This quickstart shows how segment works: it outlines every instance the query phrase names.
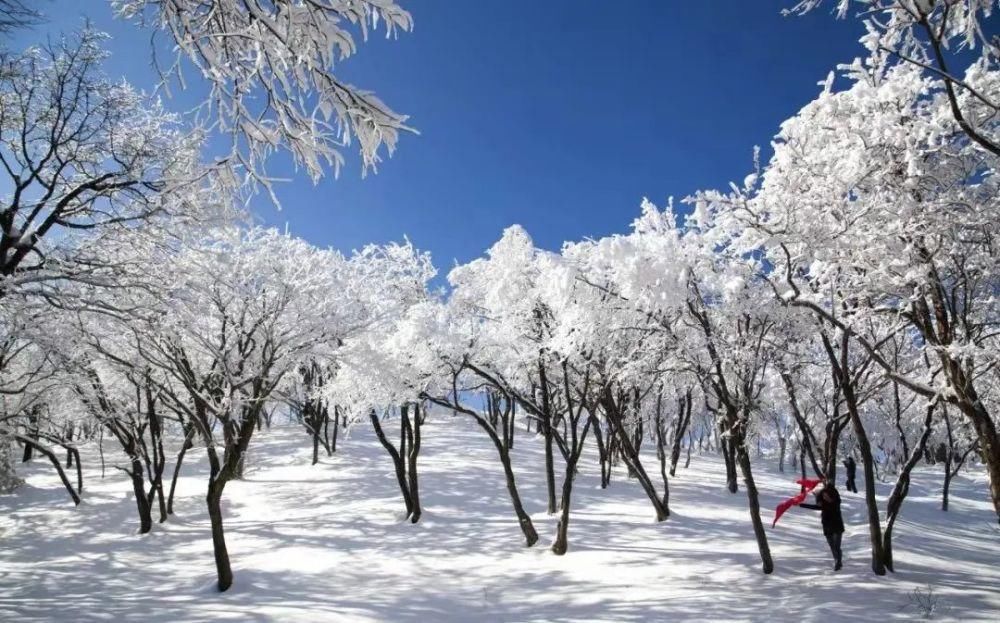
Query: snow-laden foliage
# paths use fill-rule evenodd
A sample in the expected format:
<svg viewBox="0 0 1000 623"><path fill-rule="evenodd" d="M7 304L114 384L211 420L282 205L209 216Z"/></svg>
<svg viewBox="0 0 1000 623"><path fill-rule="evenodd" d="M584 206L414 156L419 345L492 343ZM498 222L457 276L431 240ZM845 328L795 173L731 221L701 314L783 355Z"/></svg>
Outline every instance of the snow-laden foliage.
<svg viewBox="0 0 1000 623"><path fill-rule="evenodd" d="M141 227L156 220L182 219L209 213L213 195L226 195L223 169L208 170L200 165L201 134L184 129L178 117L126 83L112 81L102 73L100 66L108 54L101 48L106 35L87 29L75 36L17 53L0 54L0 174L5 178L0 227L0 297L23 288L43 287L54 279L98 280L104 263L100 249L117 244L109 239L122 229Z"/></svg>
<svg viewBox="0 0 1000 623"><path fill-rule="evenodd" d="M391 155L408 118L392 110L372 93L345 82L334 73L334 66L357 53L356 33L366 40L370 33L382 28L388 38L413 27L412 17L393 0L311 0L307 2L250 0L110 0L118 16L154 28L168 38L177 58L161 67L166 86L175 78L185 87L184 69L187 65L210 86L201 114L210 127L230 135L233 155L256 181L270 185L261 165L277 149L287 150L316 182L330 166L337 173L344 162L342 150L356 143L365 170L377 167L383 147Z"/></svg>

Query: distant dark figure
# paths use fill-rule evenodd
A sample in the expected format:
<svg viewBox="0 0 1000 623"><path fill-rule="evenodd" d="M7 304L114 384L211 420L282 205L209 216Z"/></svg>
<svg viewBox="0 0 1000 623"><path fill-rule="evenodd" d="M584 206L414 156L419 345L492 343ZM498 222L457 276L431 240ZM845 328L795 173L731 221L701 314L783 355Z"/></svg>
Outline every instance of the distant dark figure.
<svg viewBox="0 0 1000 623"><path fill-rule="evenodd" d="M856 463L852 456L848 456L844 463L846 470L846 489L851 492L857 493L858 491L855 483L856 471Z"/></svg>
<svg viewBox="0 0 1000 623"><path fill-rule="evenodd" d="M939 463L946 463L948 458L948 453L947 448L944 442L940 442L935 451L934 458L934 462Z"/></svg>
<svg viewBox="0 0 1000 623"><path fill-rule="evenodd" d="M832 553L835 561L834 571L842 569L842 551L841 547L844 525L841 510L841 499L839 493L830 481L826 481L821 491L816 494L816 504L800 504L800 507L820 511L823 531Z"/></svg>

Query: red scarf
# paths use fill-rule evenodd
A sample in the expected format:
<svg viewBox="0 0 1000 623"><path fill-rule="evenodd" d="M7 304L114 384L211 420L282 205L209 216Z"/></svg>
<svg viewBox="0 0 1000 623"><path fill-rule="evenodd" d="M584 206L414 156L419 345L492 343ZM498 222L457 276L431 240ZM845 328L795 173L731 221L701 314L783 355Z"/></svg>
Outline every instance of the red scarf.
<svg viewBox="0 0 1000 623"><path fill-rule="evenodd" d="M803 489L800 493L782 502L776 507L774 520L772 524L772 529L782 515L790 508L798 505L805 501L806 496L817 486L823 482L821 479L807 479L803 478L795 481L798 485L799 483Z"/></svg>

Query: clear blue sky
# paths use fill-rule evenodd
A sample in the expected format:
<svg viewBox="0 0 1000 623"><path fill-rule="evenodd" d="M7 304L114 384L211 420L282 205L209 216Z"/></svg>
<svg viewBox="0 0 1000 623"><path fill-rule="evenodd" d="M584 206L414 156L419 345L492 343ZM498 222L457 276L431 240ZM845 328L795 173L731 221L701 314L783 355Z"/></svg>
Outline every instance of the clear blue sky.
<svg viewBox="0 0 1000 623"><path fill-rule="evenodd" d="M362 181L357 157L352 153L339 179L327 178L315 187L303 174L279 188L281 213L262 197L254 207L263 218L321 245L345 249L408 236L420 247L431 251L441 271L480 255L512 222L525 226L540 246L557 249L564 240L624 231L636 214L643 195L662 205L667 196L682 197L698 189L723 186L748 174L755 143L766 149L780 122L812 99L830 69L861 54L859 23L837 21L825 10L803 18L781 17L780 10L795 0L399 0L414 15L415 30L391 41L377 35L338 70L349 81L374 91L398 111L409 114L420 136L405 135L395 156ZM22 46L52 33L75 28L84 15L113 36L108 72L148 89L155 81L149 62L149 35L130 24L115 22L107 0L53 0L43 5L53 19L33 31L17 35L11 45ZM183 108L184 96L166 105Z"/></svg>

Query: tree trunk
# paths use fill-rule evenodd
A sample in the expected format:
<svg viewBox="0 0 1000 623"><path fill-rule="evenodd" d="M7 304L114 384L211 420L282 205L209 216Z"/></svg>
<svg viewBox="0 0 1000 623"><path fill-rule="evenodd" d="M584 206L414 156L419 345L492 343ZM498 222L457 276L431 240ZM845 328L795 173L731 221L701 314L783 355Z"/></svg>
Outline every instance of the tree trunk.
<svg viewBox="0 0 1000 623"><path fill-rule="evenodd" d="M150 532L152 523L150 504L146 494L142 464L138 458L133 458L131 462L131 468L130 475L140 523L139 534L145 534Z"/></svg>
<svg viewBox="0 0 1000 623"><path fill-rule="evenodd" d="M885 565L889 571L895 572L893 561L892 538L893 528L909 489L911 472L923 454L926 444L931 432L934 406L932 403L927 409L920 438L910 453L901 469L887 503L886 518L886 526L882 536L883 544L882 548Z"/></svg>
<svg viewBox="0 0 1000 623"><path fill-rule="evenodd" d="M606 489L610 483L610 465L607 447L605 443L600 423L595 415L591 414L592 424L592 428L596 441L601 472L601 488Z"/></svg>
<svg viewBox="0 0 1000 623"><path fill-rule="evenodd" d="M953 475L951 469L952 455L949 453L948 459L945 463L945 468L943 488L941 510L947 512L949 504L949 494L950 486Z"/></svg>
<svg viewBox="0 0 1000 623"><path fill-rule="evenodd" d="M977 396L971 405L965 400L958 406L972 423L977 435L981 456L989 476L989 489L998 522L1000 522L1000 440L994 422L982 403Z"/></svg>
<svg viewBox="0 0 1000 623"><path fill-rule="evenodd" d="M559 555L564 555L568 548L568 526L570 515L570 508L572 488L576 466L576 461L574 460L567 463L562 490L561 501L561 514L557 526L557 531L556 538L551 548L554 554Z"/></svg>
<svg viewBox="0 0 1000 623"><path fill-rule="evenodd" d="M679 402L679 408L678 421L674 436L672 448L669 474L672 478L675 474L680 455L682 442L690 422L691 414L691 404L692 402L690 390Z"/></svg>
<svg viewBox="0 0 1000 623"><path fill-rule="evenodd" d="M836 388L841 392L861 455L865 478L865 497L871 549L871 570L877 575L885 575L886 571L879 511L876 498L874 461L869 440L859 413L859 402L856 393L856 378L852 378L852 373L848 365L848 353L851 336L845 332L839 338L838 351L835 352L834 347L825 333L821 333L823 344L827 352L834 378ZM835 446L830 453L835 454ZM835 437L841 432L837 429Z"/></svg>
<svg viewBox="0 0 1000 623"><path fill-rule="evenodd" d="M544 437L545 469L548 500L547 512L551 515L556 513L556 492L553 453L553 431L548 389L544 366L540 362L539 367L543 408L542 421L541 421Z"/></svg>
<svg viewBox="0 0 1000 623"><path fill-rule="evenodd" d="M510 407L510 411L507 422L505 424L508 431L506 446L510 449L514 449L514 444L516 425L515 427L516 419L516 402L511 401Z"/></svg>
<svg viewBox="0 0 1000 623"><path fill-rule="evenodd" d="M737 450L736 445L731 437L722 437L720 443L725 462L726 473L727 477L727 490L732 494L738 493L737 460Z"/></svg>
<svg viewBox="0 0 1000 623"><path fill-rule="evenodd" d="M168 497L166 510L168 515L174 514L173 504L177 482L183 461L187 450L193 446L193 436L195 432L195 427L189 423L185 425L185 439L181 449L178 453L172 478Z"/></svg>
<svg viewBox="0 0 1000 623"><path fill-rule="evenodd" d="M454 413L462 412L473 418L480 427L486 432L498 453L504 472L508 492L521 529L526 539L526 544L529 548L538 541L538 535L529 516L524 508L516 486L515 476L510 458L509 449L502 441L496 430L485 421L480 414L457 405L453 405L444 400L428 397L427 399L441 406L453 409Z"/></svg>
<svg viewBox="0 0 1000 623"><path fill-rule="evenodd" d="M409 517L413 511L413 507L412 502L408 488L408 483L406 475L405 462L397 450L386 437L382 428L378 417L375 411L371 409L370 414L370 418L377 437L382 445L390 455L394 464L396 479L401 492L406 510L406 516Z"/></svg>
<svg viewBox="0 0 1000 623"><path fill-rule="evenodd" d="M407 427L409 440L408 465L408 486L413 510L410 517L411 523L417 523L421 517L422 511L419 496L417 461L421 443L419 406L414 406L415 412L412 420L404 413L404 421Z"/></svg>
<svg viewBox="0 0 1000 623"><path fill-rule="evenodd" d="M312 438L313 442L312 447L312 458L311 465L316 465L318 462L318 454L320 442L320 431L316 429L312 429Z"/></svg>
<svg viewBox="0 0 1000 623"><path fill-rule="evenodd" d="M167 519L168 517L162 479L162 471L157 476L157 477L153 484L153 490L150 495L150 506L152 506L152 498L154 493L158 504L159 514L160 514L158 522L163 524Z"/></svg>
<svg viewBox="0 0 1000 623"><path fill-rule="evenodd" d="M68 448L67 453L71 456L75 456L75 467L77 478L77 490L81 493L83 492L83 488L82 465L80 459L78 448Z"/></svg>
<svg viewBox="0 0 1000 623"><path fill-rule="evenodd" d="M29 447L39 452L48 458L56 470L64 486L71 497L75 505L79 505L81 501L78 494L67 477L60 461L54 452L37 441L22 435L14 433L9 435L26 446L26 450Z"/></svg>
<svg viewBox="0 0 1000 623"><path fill-rule="evenodd" d="M74 455L73 449L67 446L66 463L66 468L70 468L73 467ZM68 428L66 435L66 442L70 444L73 440L74 427L71 424Z"/></svg>
<svg viewBox="0 0 1000 623"><path fill-rule="evenodd" d="M154 499L158 502L159 514L159 523L165 522L168 516L165 499L163 484L163 474L166 464L162 432L162 422L154 407L155 402L148 384L146 389L147 401L147 410L149 418L149 429L152 454L152 461L147 467L150 479L151 489L147 497L147 502L151 510ZM79 463L79 456L76 461Z"/></svg>
<svg viewBox="0 0 1000 623"><path fill-rule="evenodd" d="M605 410L612 433L617 440L626 464L635 475L654 508L657 521L663 521L669 517L669 511L663 507L662 500L658 495L649 477L641 463L617 413L613 414L608 410L613 406L608 404Z"/></svg>
<svg viewBox="0 0 1000 623"><path fill-rule="evenodd" d="M32 442L32 438L37 439L38 433L38 417L39 408L37 404L28 415L29 422L29 426L24 436L18 439L24 444L24 448L22 458L22 463L31 461L33 457L33 451L35 447Z"/></svg>
<svg viewBox="0 0 1000 623"><path fill-rule="evenodd" d="M805 460L806 456L804 447L800 447L799 463L801 478L804 479L806 478L806 462Z"/></svg>
<svg viewBox="0 0 1000 623"><path fill-rule="evenodd" d="M661 409L661 401L659 396L657 402L655 421L656 449L664 490L661 503L668 516L669 514L669 483L667 473L667 457L666 452ZM675 434L675 438L672 445L670 461L670 472L673 476L676 467L676 463L679 457L679 441ZM683 420L683 405L679 417ZM678 423L678 429L682 426Z"/></svg>
<svg viewBox="0 0 1000 623"><path fill-rule="evenodd" d="M240 453L233 472L233 478L239 480L243 480L244 478L246 462L246 451L239 452Z"/></svg>
<svg viewBox="0 0 1000 623"><path fill-rule="evenodd" d="M765 528L760 516L759 496L752 473L751 462L744 446L741 441L737 447L738 460L744 480L753 528L762 563L762 570L765 575L773 572L774 567L766 535Z"/></svg>
<svg viewBox="0 0 1000 623"><path fill-rule="evenodd" d="M340 428L341 420L340 414L339 407L335 407L334 426L331 441L331 453L335 453L337 448L338 433Z"/></svg>
<svg viewBox="0 0 1000 623"><path fill-rule="evenodd" d="M784 473L785 469L785 458L787 441L785 437L779 437L779 459L778 468L780 473Z"/></svg>
<svg viewBox="0 0 1000 623"><path fill-rule="evenodd" d="M861 455L865 479L865 496L871 546L871 561L872 571L877 575L886 575L882 542L880 516L877 504L875 486L874 462L869 441L857 410L854 404L853 390L848 383L844 385L848 388L845 394L848 404L848 410L858 444L858 449Z"/></svg>
<svg viewBox="0 0 1000 623"><path fill-rule="evenodd" d="M221 506L221 498L225 482L213 481L209 485L206 501L211 526L214 556L217 572L217 584L219 592L224 592L232 586L233 576L225 539Z"/></svg>
<svg viewBox="0 0 1000 623"><path fill-rule="evenodd" d="M660 458L660 468L663 485L663 494L661 499L661 503L667 516L670 514L669 501L669 484L665 462L664 458Z"/></svg>
<svg viewBox="0 0 1000 623"><path fill-rule="evenodd" d="M330 444L330 438L329 431L330 419L327 406L324 403L323 410L323 444L328 456L332 455L332 450Z"/></svg>
<svg viewBox="0 0 1000 623"><path fill-rule="evenodd" d="M826 450L825 454L826 458L826 464L824 467L824 475L830 482L837 483L837 474L839 447L840 436L846 423L840 425L834 420L828 423L827 429Z"/></svg>
<svg viewBox="0 0 1000 623"><path fill-rule="evenodd" d="M506 484L511 501L521 529L525 537L527 547L533 546L538 541L538 535L528 514L525 510L517 489L513 470L509 455L507 451L500 451L500 459L504 469Z"/></svg>
<svg viewBox="0 0 1000 623"><path fill-rule="evenodd" d="M409 429L408 406L403 406L400 410L400 440L398 450L400 456L404 463L404 472L408 456L408 441L412 434Z"/></svg>

